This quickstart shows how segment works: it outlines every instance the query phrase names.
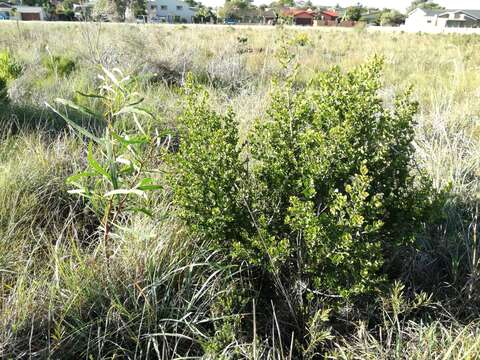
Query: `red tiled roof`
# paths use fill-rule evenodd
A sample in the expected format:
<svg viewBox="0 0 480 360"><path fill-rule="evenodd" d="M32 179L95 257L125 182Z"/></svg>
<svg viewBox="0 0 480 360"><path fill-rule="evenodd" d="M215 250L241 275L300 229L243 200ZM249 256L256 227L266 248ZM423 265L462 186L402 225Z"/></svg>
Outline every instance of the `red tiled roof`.
<svg viewBox="0 0 480 360"><path fill-rule="evenodd" d="M323 14L334 17L338 17L338 15L335 11L325 10L326 11L322 11L322 15Z"/></svg>
<svg viewBox="0 0 480 360"><path fill-rule="evenodd" d="M315 16L315 12L310 10L306 10L290 8L291 9L288 9L284 10L283 15L288 16L293 16L293 17L304 14L312 16Z"/></svg>

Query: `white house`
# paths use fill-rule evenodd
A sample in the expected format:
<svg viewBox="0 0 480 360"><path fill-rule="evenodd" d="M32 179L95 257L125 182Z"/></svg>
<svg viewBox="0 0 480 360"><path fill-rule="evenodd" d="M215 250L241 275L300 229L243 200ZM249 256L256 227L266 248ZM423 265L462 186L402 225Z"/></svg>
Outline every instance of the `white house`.
<svg viewBox="0 0 480 360"><path fill-rule="evenodd" d="M196 13L195 9L191 7L188 3L178 0L152 0L147 2L147 12L149 20L153 22L176 23L192 23L194 17Z"/></svg>
<svg viewBox="0 0 480 360"><path fill-rule="evenodd" d="M480 28L480 10L464 10L460 9L456 10L437 10L417 8L408 14L405 24L407 28L418 31L433 31L448 28Z"/></svg>
<svg viewBox="0 0 480 360"><path fill-rule="evenodd" d="M16 5L10 4L6 2L0 2L0 20L11 20L34 21L40 21L45 19L45 13L42 7L30 6Z"/></svg>

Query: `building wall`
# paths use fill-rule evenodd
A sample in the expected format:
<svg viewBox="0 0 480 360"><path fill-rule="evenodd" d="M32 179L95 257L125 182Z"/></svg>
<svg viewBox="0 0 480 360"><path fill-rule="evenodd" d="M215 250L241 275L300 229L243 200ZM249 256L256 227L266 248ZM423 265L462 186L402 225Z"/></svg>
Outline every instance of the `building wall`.
<svg viewBox="0 0 480 360"><path fill-rule="evenodd" d="M479 21L472 19L468 19L468 18L463 21L447 20L447 21L445 26L451 28L449 27L469 28L479 28L480 26L480 21Z"/></svg>
<svg viewBox="0 0 480 360"><path fill-rule="evenodd" d="M7 11L10 15L10 19L13 20L22 20L22 18L28 19L32 17L30 14L34 14L35 19L41 20L45 20L45 14L42 8L41 7L19 6L15 6L15 11L12 10L12 8L0 8L0 12L3 13L7 13ZM24 14L23 18L22 14Z"/></svg>
<svg viewBox="0 0 480 360"><path fill-rule="evenodd" d="M338 18L331 15L322 13L321 16L321 20L328 21L334 21Z"/></svg>
<svg viewBox="0 0 480 360"><path fill-rule="evenodd" d="M293 21L294 24L297 25L313 25L313 16L301 14L302 15L294 16Z"/></svg>
<svg viewBox="0 0 480 360"><path fill-rule="evenodd" d="M417 9L410 13L405 22L405 26L412 29L417 29L420 31L422 30L427 31L439 25L437 16L427 16L425 12L421 9Z"/></svg>
<svg viewBox="0 0 480 360"><path fill-rule="evenodd" d="M453 12L439 17L439 21L441 21L443 26L446 27L472 28L480 27L480 20L477 20L465 14L460 12L454 13Z"/></svg>
<svg viewBox="0 0 480 360"><path fill-rule="evenodd" d="M415 31L423 31L430 32L435 30L455 27L464 28L473 28L480 27L480 21L471 18L462 13L451 12L440 16L435 15L433 16L428 16L421 9L417 9L409 15L405 23L405 27Z"/></svg>
<svg viewBox="0 0 480 360"><path fill-rule="evenodd" d="M147 6L149 18L151 19L154 17L159 18L167 23L180 22L192 23L195 15L195 11L191 10L188 4L182 1L176 0L154 0L148 2Z"/></svg>

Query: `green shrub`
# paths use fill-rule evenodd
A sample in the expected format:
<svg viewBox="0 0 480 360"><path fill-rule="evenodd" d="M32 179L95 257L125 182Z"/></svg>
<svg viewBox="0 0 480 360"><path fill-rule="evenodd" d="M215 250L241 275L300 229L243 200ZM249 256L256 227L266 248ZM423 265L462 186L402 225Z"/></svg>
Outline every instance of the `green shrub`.
<svg viewBox="0 0 480 360"><path fill-rule="evenodd" d="M5 80L4 79L0 77L0 104L6 104L8 101L7 85Z"/></svg>
<svg viewBox="0 0 480 360"><path fill-rule="evenodd" d="M17 62L15 60L12 56L9 51L0 51L0 79L2 79L6 82L13 80L17 78L21 75L22 71L22 66Z"/></svg>
<svg viewBox="0 0 480 360"><path fill-rule="evenodd" d="M74 60L68 57L64 56L54 55L48 54L42 58L42 64L45 68L48 71L49 75L54 75L62 77L66 77L72 73L76 69L76 64Z"/></svg>
<svg viewBox="0 0 480 360"><path fill-rule="evenodd" d="M256 189L255 211L263 217L267 225L265 231L271 238L269 258L279 257L282 269L288 273L299 270L300 276L310 289L333 295L349 296L371 291L382 278L379 273L383 263L383 254L397 245L403 244L411 238L424 207L423 200L415 189L414 180L410 173L410 163L412 158L413 116L418 106L408 100L408 93L397 98L394 109L387 109L378 96L382 62L376 58L370 63L343 75L338 68L317 75L305 90L293 90L293 80L289 80L275 92L267 121L257 123L251 135L252 173L255 179ZM301 264L301 269L291 268L292 263ZM283 244L281 254L277 255L279 244ZM257 246L255 253L260 254L261 248Z"/></svg>
<svg viewBox="0 0 480 360"><path fill-rule="evenodd" d="M271 273L306 283L306 293L345 297L373 291L383 278L381 271L385 255L411 240L428 203L428 192L418 190L410 171L412 155L413 117L418 105L409 100L409 92L397 98L393 109L386 107L378 95L382 61L375 58L371 63L344 74L337 68L317 75L305 89L295 89L293 77L276 87L266 121L258 121L249 135L247 148L238 143L238 127L232 113L222 116L209 109L205 92L190 86L187 106L183 118L184 130L179 151L174 157L176 176L174 187L175 199L181 216L195 233L210 238L216 248L229 253L231 258L257 265Z"/></svg>
<svg viewBox="0 0 480 360"><path fill-rule="evenodd" d="M231 110L224 116L216 113L208 106L208 93L194 84L190 77L187 86L187 103L181 122L183 126L181 134L181 145L177 154L169 158L176 175L171 179L180 216L189 224L196 233L208 235L208 238L220 241L213 247L219 247L224 239L232 239L238 235L238 231L248 223L245 219L246 215L243 209L238 206L237 192L246 173L240 158L240 151L238 147L238 125Z"/></svg>
<svg viewBox="0 0 480 360"><path fill-rule="evenodd" d="M379 291L386 280L386 264L400 247L411 242L431 205L429 188L415 179L411 172L413 127L413 118L418 104L409 100L409 91L397 98L393 107L386 106L378 95L382 61L376 58L370 63L343 74L338 68L319 74L303 89L299 89L293 76L276 85L266 119L255 122L244 144L239 144L237 123L231 111L221 116L209 107L207 93L189 84L179 150L170 161L173 173L171 181L178 213L194 235L208 239L213 252L221 255L221 259L241 266L248 265L251 290L263 312L257 316L268 318L268 308L273 300L276 307L284 309L281 322L291 324L296 337L295 353L314 353L330 336L324 324L326 314L319 323L315 319L329 306L336 308L349 299ZM305 333L311 327L317 330L315 336Z"/></svg>
<svg viewBox="0 0 480 360"><path fill-rule="evenodd" d="M301 33L297 33L293 39L292 38L291 43L303 47L309 44L310 42L310 40L308 34L304 32L299 32Z"/></svg>
<svg viewBox="0 0 480 360"><path fill-rule="evenodd" d="M6 104L8 101L8 87L7 89L8 82L13 80L20 76L22 69L21 65L16 62L11 55L9 51L5 50L0 52L0 104Z"/></svg>

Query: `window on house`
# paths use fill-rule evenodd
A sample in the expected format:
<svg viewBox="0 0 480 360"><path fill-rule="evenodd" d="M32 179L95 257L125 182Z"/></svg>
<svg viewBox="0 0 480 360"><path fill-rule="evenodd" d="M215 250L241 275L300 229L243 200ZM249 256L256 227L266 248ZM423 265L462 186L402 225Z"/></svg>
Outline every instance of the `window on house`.
<svg viewBox="0 0 480 360"><path fill-rule="evenodd" d="M167 5L162 5L160 6L161 10L167 10L168 9Z"/></svg>
<svg viewBox="0 0 480 360"><path fill-rule="evenodd" d="M427 20L427 23L431 23L432 21L431 20Z"/></svg>
<svg viewBox="0 0 480 360"><path fill-rule="evenodd" d="M157 5L151 5L151 10L157 10Z"/></svg>
<svg viewBox="0 0 480 360"><path fill-rule="evenodd" d="M176 8L178 10L182 10L183 8L183 6L181 6L177 5Z"/></svg>

